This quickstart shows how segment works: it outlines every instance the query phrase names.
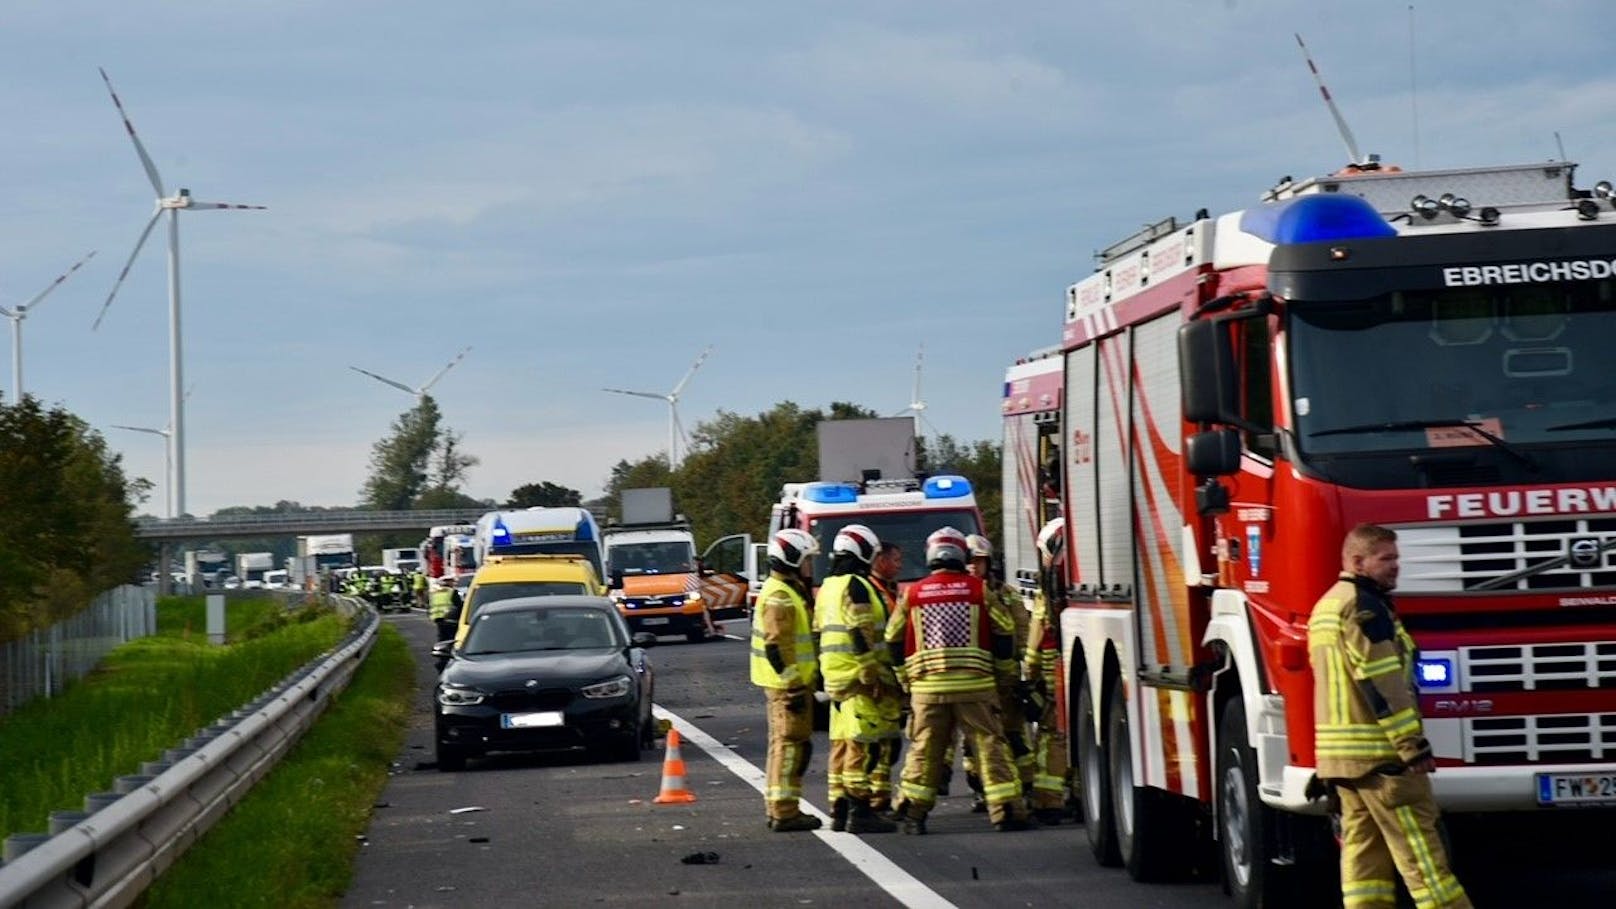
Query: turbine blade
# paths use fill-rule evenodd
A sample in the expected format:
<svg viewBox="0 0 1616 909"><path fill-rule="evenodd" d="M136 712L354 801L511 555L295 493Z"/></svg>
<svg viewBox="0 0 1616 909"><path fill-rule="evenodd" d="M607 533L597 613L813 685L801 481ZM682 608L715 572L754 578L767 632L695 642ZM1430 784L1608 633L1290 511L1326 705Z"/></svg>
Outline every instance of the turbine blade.
<svg viewBox="0 0 1616 909"><path fill-rule="evenodd" d="M350 369L372 378L387 385L391 386L412 395L418 395L419 393L416 389L399 382L355 366L350 365Z"/></svg>
<svg viewBox="0 0 1616 909"><path fill-rule="evenodd" d="M139 432L163 436L167 434L164 430L142 427L131 426L118 424L111 424L111 427L126 430Z"/></svg>
<svg viewBox="0 0 1616 909"><path fill-rule="evenodd" d="M697 358L686 374L666 397L675 400L683 389L710 354L713 348L709 344Z"/></svg>
<svg viewBox="0 0 1616 909"><path fill-rule="evenodd" d="M139 236L133 250L123 266L108 296L104 302L92 326L92 331L97 330L105 316L118 290L125 279L132 265L162 214L164 210L157 208Z"/></svg>
<svg viewBox="0 0 1616 909"><path fill-rule="evenodd" d="M187 210L217 210L221 209L238 210L267 210L267 206L247 204L199 201L193 199L183 207Z"/></svg>
<svg viewBox="0 0 1616 909"><path fill-rule="evenodd" d="M98 67L106 86L157 196L161 198L167 195L158 172L152 160L143 146L129 118L104 69Z"/></svg>
<svg viewBox="0 0 1616 909"><path fill-rule="evenodd" d="M94 250L77 262L65 272L54 279L51 284L34 297L17 307L18 311L25 312L39 303L91 258L97 254Z"/></svg>
<svg viewBox="0 0 1616 909"><path fill-rule="evenodd" d="M612 388L603 388L602 390L607 392L648 398L665 401L668 399L668 395L639 391L635 391Z"/></svg>
<svg viewBox="0 0 1616 909"><path fill-rule="evenodd" d="M432 387L451 369L460 362L471 349L471 346L467 346L458 353L427 382L419 390L419 394L424 394Z"/></svg>
<svg viewBox="0 0 1616 909"><path fill-rule="evenodd" d="M11 310L0 305L0 315L14 320L20 318L17 314Z"/></svg>

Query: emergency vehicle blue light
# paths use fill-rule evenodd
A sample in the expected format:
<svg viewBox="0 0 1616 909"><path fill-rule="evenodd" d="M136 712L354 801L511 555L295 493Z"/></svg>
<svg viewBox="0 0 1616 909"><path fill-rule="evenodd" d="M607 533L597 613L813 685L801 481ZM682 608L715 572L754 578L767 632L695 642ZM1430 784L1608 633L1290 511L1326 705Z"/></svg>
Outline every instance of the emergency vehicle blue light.
<svg viewBox="0 0 1616 909"><path fill-rule="evenodd" d="M594 539L593 535L592 524L587 517L581 517L576 526L574 533L574 539L580 541L591 541Z"/></svg>
<svg viewBox="0 0 1616 909"><path fill-rule="evenodd" d="M509 543L510 537L510 533L502 518L497 517L491 529L490 536L491 542L496 545Z"/></svg>
<svg viewBox="0 0 1616 909"><path fill-rule="evenodd" d="M1433 658L1421 657L1416 660L1416 684L1422 688L1444 688L1453 685L1453 660L1445 658Z"/></svg>
<svg viewBox="0 0 1616 909"><path fill-rule="evenodd" d="M924 483L923 490L925 497L936 499L965 497L972 494L972 489L968 480L962 476L954 475L942 475L928 478Z"/></svg>
<svg viewBox="0 0 1616 909"><path fill-rule="evenodd" d="M1396 229L1389 223L1365 200L1357 196L1337 194L1322 194L1301 196L1248 209L1241 214L1240 227L1242 231L1278 245L1396 236Z"/></svg>
<svg viewBox="0 0 1616 909"><path fill-rule="evenodd" d="M802 492L802 497L808 501L820 504L856 504L858 494L856 487L846 484L836 483L816 482L807 484Z"/></svg>

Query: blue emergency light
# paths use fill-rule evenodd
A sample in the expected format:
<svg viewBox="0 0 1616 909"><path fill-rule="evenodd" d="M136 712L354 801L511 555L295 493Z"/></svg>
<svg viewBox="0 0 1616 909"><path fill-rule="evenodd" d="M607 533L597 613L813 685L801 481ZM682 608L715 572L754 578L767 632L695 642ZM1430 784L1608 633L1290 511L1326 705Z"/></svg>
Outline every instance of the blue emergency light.
<svg viewBox="0 0 1616 909"><path fill-rule="evenodd" d="M856 487L847 484L823 482L814 482L806 485L801 494L804 499L812 503L833 505L844 504L856 504L858 493Z"/></svg>
<svg viewBox="0 0 1616 909"><path fill-rule="evenodd" d="M972 495L972 488L969 481L964 477L956 475L941 475L928 478L923 485L923 493L927 499L942 499L966 497Z"/></svg>
<svg viewBox="0 0 1616 909"><path fill-rule="evenodd" d="M502 518L496 518L490 533L490 540L493 545L499 545L508 544L510 540L510 533Z"/></svg>
<svg viewBox="0 0 1616 909"><path fill-rule="evenodd" d="M1370 203L1357 196L1340 194L1317 194L1300 196L1247 209L1241 214L1240 230L1277 245L1390 237L1397 236L1396 229L1379 214Z"/></svg>
<svg viewBox="0 0 1616 909"><path fill-rule="evenodd" d="M594 539L592 525L586 513L577 523L574 532L574 539L580 541L591 541Z"/></svg>
<svg viewBox="0 0 1616 909"><path fill-rule="evenodd" d="M1416 660L1416 683L1418 687L1435 689L1450 687L1454 682L1453 661L1448 658L1421 657Z"/></svg>

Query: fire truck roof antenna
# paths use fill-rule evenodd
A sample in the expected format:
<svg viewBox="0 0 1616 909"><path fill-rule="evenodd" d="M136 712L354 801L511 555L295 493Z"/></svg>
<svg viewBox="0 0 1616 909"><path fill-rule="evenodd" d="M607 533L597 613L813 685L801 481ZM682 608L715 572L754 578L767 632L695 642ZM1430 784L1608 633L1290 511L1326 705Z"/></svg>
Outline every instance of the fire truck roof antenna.
<svg viewBox="0 0 1616 909"><path fill-rule="evenodd" d="M1348 151L1351 165L1364 166L1372 163L1361 155L1353 135L1325 84L1300 34L1294 33L1295 37L1310 71L1319 88L1322 97L1334 120Z"/></svg>

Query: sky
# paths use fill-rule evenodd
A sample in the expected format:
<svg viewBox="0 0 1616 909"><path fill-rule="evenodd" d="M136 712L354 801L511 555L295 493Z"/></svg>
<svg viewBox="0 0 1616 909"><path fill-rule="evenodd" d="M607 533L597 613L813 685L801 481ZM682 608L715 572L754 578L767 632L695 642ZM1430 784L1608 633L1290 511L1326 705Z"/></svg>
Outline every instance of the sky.
<svg viewBox="0 0 1616 909"><path fill-rule="evenodd" d="M432 392L478 465L465 491L497 500L525 483L550 481L598 494L612 464L666 448L667 406L601 389L669 390L708 344L714 349L679 401L687 428L724 410L755 415L786 399L810 407L850 400L893 415L909 405L917 350L924 343L927 432L997 439L1003 369L1020 354L1059 342L1065 287L1093 271L1093 252L1163 217L1243 209L1283 175L1325 175L1347 156L1291 35L1301 31L1362 149L1411 169L1523 163L1557 158L1557 131L1584 187L1616 174L1616 74L1606 2L1421 2L1370 0L1344 4L1274 0L788 2L420 2L416 0L8 1L0 23L0 158L9 216L0 220L0 306L25 301L90 249L99 252L24 323L25 390L83 416L156 491L142 511L163 513L163 442L111 426L168 423L167 237L154 232L97 332L90 327L151 210L153 195L96 69L104 66L168 188L189 187L195 199L266 205L268 210L181 214L188 512L293 499L308 505L353 505L366 476L371 446L413 399L348 369L352 364L415 386L468 344L474 349ZM6 354L0 392L14 397Z"/></svg>

